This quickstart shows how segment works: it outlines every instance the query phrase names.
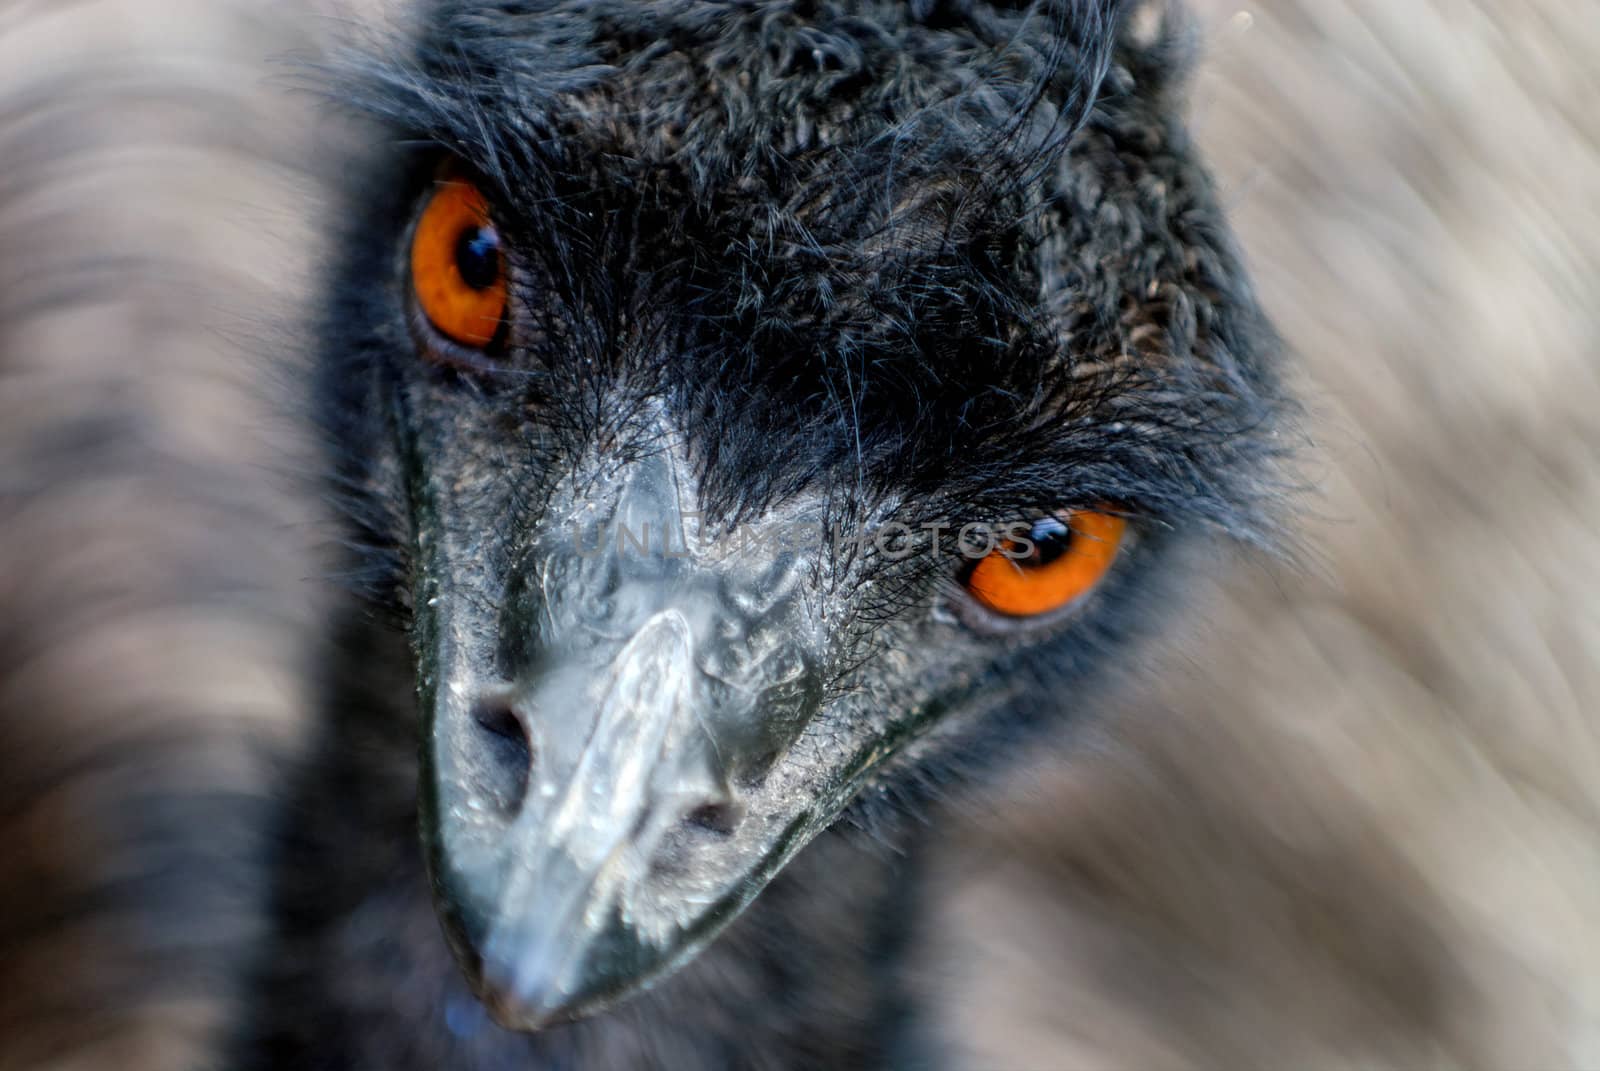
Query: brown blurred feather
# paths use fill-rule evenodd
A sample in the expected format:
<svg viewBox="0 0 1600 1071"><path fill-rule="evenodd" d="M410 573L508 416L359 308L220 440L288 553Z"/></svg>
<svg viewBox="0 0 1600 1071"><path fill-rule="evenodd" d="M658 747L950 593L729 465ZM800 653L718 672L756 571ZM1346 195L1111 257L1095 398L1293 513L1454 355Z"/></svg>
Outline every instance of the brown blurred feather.
<svg viewBox="0 0 1600 1071"><path fill-rule="evenodd" d="M1197 4L1208 51L1192 101L1196 134L1221 176L1268 308L1303 363L1316 426L1309 567L1222 569L1201 615L1169 646L1153 687L1115 710L1091 745L1013 781L942 869L948 885L929 932L959 936L929 945L927 985L948 1005L948 1039L979 1068L1592 1067L1600 1063L1600 733L1600 418L1600 112L1600 24L1586 0L1277 0L1261 5Z"/></svg>
<svg viewBox="0 0 1600 1071"><path fill-rule="evenodd" d="M166 0L78 0L0 5L0 562L0 1068L176 1068L202 1062L233 1012L228 1000L251 955L264 889L263 819L276 774L273 757L298 737L303 708L300 639L311 620L308 509L293 490L296 433L268 364L293 316L316 198L304 168L308 102L267 88L284 74L267 57L307 46L304 9L288 4Z"/></svg>

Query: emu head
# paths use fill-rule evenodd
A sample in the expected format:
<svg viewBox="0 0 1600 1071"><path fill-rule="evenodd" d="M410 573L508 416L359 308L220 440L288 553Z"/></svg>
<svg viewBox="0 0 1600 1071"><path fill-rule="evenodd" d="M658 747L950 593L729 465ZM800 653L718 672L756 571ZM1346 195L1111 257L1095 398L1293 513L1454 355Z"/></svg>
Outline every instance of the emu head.
<svg viewBox="0 0 1600 1071"><path fill-rule="evenodd" d="M942 777L1021 727L1082 712L1088 672L1105 665L1173 547L1204 530L1249 533L1270 406L1269 341L1176 110L1170 36L1139 41L1111 2L1019 8L936 0L747 3L506 0L446 3L404 58L363 61L361 99L391 130L358 191L319 386L377 596L401 612L412 634L420 705L422 834L438 909L463 969L501 1022L530 1029L599 1007L668 972L710 941L807 842L845 813Z"/></svg>

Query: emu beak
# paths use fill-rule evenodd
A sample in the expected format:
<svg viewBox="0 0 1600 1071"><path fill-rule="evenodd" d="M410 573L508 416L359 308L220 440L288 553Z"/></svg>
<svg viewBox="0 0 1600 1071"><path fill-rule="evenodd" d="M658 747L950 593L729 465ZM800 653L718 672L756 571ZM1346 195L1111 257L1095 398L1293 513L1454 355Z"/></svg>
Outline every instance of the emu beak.
<svg viewBox="0 0 1600 1071"><path fill-rule="evenodd" d="M569 547L547 546L538 556L538 597L516 600L495 626L475 618L478 600L444 594L434 600L435 672L424 672L423 693L432 717L424 739L422 823L435 896L450 941L473 987L498 1023L525 1031L580 1017L640 988L692 956L747 904L788 857L815 832L809 796L759 790L764 774L810 719L821 691L816 647L800 640L797 567L774 558L713 563L607 550L587 558ZM603 509L612 519L661 515L673 474L659 461L639 463ZM486 630L531 635L512 683L481 684Z"/></svg>

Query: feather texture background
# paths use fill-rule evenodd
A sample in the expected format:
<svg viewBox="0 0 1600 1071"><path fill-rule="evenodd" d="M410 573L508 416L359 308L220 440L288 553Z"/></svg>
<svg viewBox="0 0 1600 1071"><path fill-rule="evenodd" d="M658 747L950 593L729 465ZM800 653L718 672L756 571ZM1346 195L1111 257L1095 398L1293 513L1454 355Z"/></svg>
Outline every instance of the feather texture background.
<svg viewBox="0 0 1600 1071"><path fill-rule="evenodd" d="M1193 93L1194 132L1222 178L1267 306L1302 363L1315 445L1307 471L1317 493L1296 565L1218 561L1201 613L1152 658L1157 682L992 795L952 808L962 831L937 863L916 981L951 1047L977 1068L1256 1066L1591 1066L1600 1061L1600 996L1595 704L1600 694L1600 476L1600 301L1600 119L1593 113L1600 28L1585 0L1280 0L1250 8L1196 0L1205 53ZM314 638L317 504L296 479L300 433L283 402L294 376L279 363L317 251L319 140L340 137L314 96L289 90L281 59L389 6L157 0L0 3L0 676L0 1068L202 1066L235 1010L231 996L259 936L261 814L303 727L306 640Z"/></svg>
<svg viewBox="0 0 1600 1071"><path fill-rule="evenodd" d="M1302 533L1307 558L1299 567L1222 569L1203 614L1172 640L1155 688L1111 712L1097 739L1016 779L947 866L950 885L929 932L961 935L931 950L930 984L950 1000L948 1037L980 1067L1588 1067L1600 1062L1600 924L1596 789L1600 560L1600 305L1593 286L1600 269L1600 122L1591 109L1600 26L1583 2L1282 0L1260 5L1197 4L1207 50L1192 100L1194 130L1221 178L1266 305L1304 366L1316 451L1309 475L1319 497Z"/></svg>
<svg viewBox="0 0 1600 1071"><path fill-rule="evenodd" d="M232 1011L228 998L257 941L265 881L262 839L276 775L274 755L297 738L304 705L299 648L310 610L309 505L293 487L295 430L274 399L282 385L270 362L277 322L290 322L311 230L307 102L270 89L281 73L266 57L308 45L305 10L286 4L85 1L0 4L0 556L0 840L0 1068L175 1068L203 1062Z"/></svg>

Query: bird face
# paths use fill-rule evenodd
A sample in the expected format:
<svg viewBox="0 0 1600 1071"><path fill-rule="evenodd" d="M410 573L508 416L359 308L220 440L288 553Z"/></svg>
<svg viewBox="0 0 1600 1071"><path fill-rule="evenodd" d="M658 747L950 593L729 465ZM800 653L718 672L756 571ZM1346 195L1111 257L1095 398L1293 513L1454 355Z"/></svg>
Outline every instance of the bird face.
<svg viewBox="0 0 1600 1071"><path fill-rule="evenodd" d="M529 1030L606 1005L688 959L746 906L786 861L848 809L989 747L1000 728L1071 710L1180 532L1246 527L1271 386L1259 357L1266 334L1226 245L1203 174L1180 147L1168 100L1111 59L1116 25L1093 4L1054 19L988 10L976 23L892 4L861 14L727 11L662 28L663 5L556 5L536 18L449 5L421 63L370 91L374 111L405 128L403 159L386 159L343 275L324 389L357 527L386 572L386 598L408 610L421 703L421 829L439 910L458 960L497 1020ZM1119 88L1115 105L1089 108L1104 76Z"/></svg>

